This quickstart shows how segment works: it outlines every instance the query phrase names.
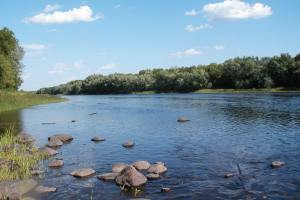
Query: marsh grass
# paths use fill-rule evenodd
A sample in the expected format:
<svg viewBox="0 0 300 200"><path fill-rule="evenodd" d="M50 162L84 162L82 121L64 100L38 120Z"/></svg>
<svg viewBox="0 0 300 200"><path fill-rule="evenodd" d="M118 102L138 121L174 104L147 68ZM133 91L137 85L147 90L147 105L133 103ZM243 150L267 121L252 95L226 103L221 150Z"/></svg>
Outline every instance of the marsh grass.
<svg viewBox="0 0 300 200"><path fill-rule="evenodd" d="M14 131L13 127L7 129L4 133L0 135L0 181L18 180L28 178L31 176L31 170L37 167L42 159L45 158L45 155L38 151L38 149L30 144L25 144L20 142L19 138Z"/></svg>
<svg viewBox="0 0 300 200"><path fill-rule="evenodd" d="M19 92L1 91L0 89L0 112L5 111L13 110L32 106L34 105L51 103L55 103L65 101L66 99L55 96L37 94L29 92Z"/></svg>

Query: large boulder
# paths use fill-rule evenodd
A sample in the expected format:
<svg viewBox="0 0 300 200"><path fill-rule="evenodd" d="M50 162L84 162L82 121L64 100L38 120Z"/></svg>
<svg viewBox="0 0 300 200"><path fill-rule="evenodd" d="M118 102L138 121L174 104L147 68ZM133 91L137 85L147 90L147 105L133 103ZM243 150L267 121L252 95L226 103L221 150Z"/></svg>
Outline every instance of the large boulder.
<svg viewBox="0 0 300 200"><path fill-rule="evenodd" d="M90 168L81 168L83 169L79 169L72 172L71 173L72 176L78 177L82 178L80 177L86 177L91 175L95 173L95 170L94 170Z"/></svg>
<svg viewBox="0 0 300 200"><path fill-rule="evenodd" d="M55 137L62 141L63 143L72 141L73 139L73 137L71 135L67 134L57 134L55 135L54 135L48 138L48 141L51 137Z"/></svg>
<svg viewBox="0 0 300 200"><path fill-rule="evenodd" d="M146 170L151 166L149 162L147 161L137 161L132 164L136 169L141 171L142 170Z"/></svg>
<svg viewBox="0 0 300 200"><path fill-rule="evenodd" d="M58 151L55 150L51 148L47 147L43 147L43 148L38 149L47 156L52 156L58 154Z"/></svg>
<svg viewBox="0 0 300 200"><path fill-rule="evenodd" d="M58 147L63 145L63 143L58 137L52 136L48 138L48 142L47 146L50 147Z"/></svg>
<svg viewBox="0 0 300 200"><path fill-rule="evenodd" d="M161 174L166 172L167 171L167 167L162 163L160 162L155 164L154 164L150 166L150 168L146 171L149 173Z"/></svg>
<svg viewBox="0 0 300 200"><path fill-rule="evenodd" d="M122 170L128 166L130 166L128 164L124 163L116 163L112 165L112 172L116 173L120 173Z"/></svg>
<svg viewBox="0 0 300 200"><path fill-rule="evenodd" d="M138 187L143 185L146 184L147 180L147 179L143 174L138 171L132 166L127 166L129 167L124 168L121 173L117 176L115 180L118 185L130 187Z"/></svg>
<svg viewBox="0 0 300 200"><path fill-rule="evenodd" d="M120 173L116 173L112 172L113 173L105 173L98 176L97 175L98 179L102 180L106 180L104 181L109 180L115 180L115 179L119 174Z"/></svg>

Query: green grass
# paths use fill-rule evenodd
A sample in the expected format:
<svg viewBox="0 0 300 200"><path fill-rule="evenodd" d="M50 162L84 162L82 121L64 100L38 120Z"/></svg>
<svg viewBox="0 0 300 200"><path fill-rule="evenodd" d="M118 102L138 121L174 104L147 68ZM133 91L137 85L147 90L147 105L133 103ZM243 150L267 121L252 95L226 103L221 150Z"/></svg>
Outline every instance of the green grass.
<svg viewBox="0 0 300 200"><path fill-rule="evenodd" d="M1 91L0 89L0 112L12 110L19 109L32 106L34 105L52 103L61 102L66 100L63 98L58 97L49 95L44 95L36 94L28 92L19 92Z"/></svg>
<svg viewBox="0 0 300 200"><path fill-rule="evenodd" d="M8 128L4 133L0 134L0 163L2 160L2 164L0 166L0 181L18 180L28 178L31 176L31 170L37 167L39 163L45 156L36 148L30 144L25 144L20 141L18 136L15 133L13 128Z"/></svg>

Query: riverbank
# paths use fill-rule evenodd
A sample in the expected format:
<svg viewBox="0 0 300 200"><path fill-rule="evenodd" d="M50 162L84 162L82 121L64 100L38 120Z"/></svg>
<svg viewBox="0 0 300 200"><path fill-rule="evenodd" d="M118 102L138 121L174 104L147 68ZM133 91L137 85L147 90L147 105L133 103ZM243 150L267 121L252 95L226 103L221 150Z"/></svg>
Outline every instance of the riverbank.
<svg viewBox="0 0 300 200"><path fill-rule="evenodd" d="M29 92L16 92L4 91L0 91L0 112L6 111L19 109L28 107L41 104L54 103L65 101L66 99L55 96L49 95L44 95L36 94Z"/></svg>
<svg viewBox="0 0 300 200"><path fill-rule="evenodd" d="M263 89L202 89L191 92L186 92L189 93L205 93L203 94L216 93L280 93L288 93L293 92L300 93L300 88L265 88ZM133 92L130 94L159 94L159 92L153 91L144 91L140 92ZM171 93L173 92L165 92L167 93ZM175 92L173 93L178 93L179 92Z"/></svg>

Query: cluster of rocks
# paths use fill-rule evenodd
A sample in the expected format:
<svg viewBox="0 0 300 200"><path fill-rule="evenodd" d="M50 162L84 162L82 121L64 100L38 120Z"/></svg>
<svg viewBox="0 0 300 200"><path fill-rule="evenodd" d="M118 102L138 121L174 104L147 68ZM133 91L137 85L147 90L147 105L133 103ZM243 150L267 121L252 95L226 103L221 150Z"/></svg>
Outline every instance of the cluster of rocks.
<svg viewBox="0 0 300 200"><path fill-rule="evenodd" d="M137 161L129 165L125 163L119 163L113 164L112 168L112 172L101 174L97 177L100 179L105 181L109 180L113 180L114 181L119 185L125 187L138 187L146 184L148 180L159 179L161 174L165 173L167 170L167 168L164 163L160 162L151 165L148 161L146 161L140 160L142 161Z"/></svg>

